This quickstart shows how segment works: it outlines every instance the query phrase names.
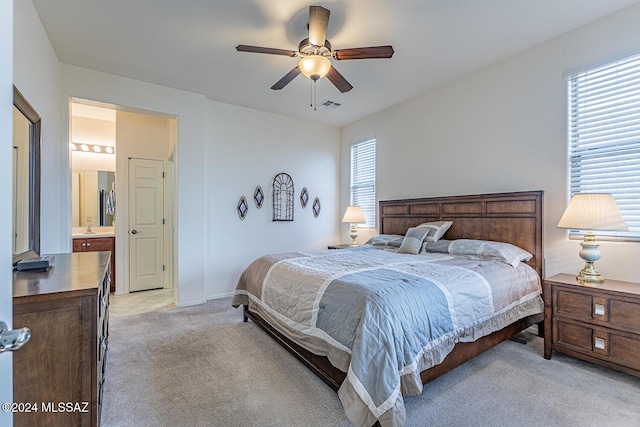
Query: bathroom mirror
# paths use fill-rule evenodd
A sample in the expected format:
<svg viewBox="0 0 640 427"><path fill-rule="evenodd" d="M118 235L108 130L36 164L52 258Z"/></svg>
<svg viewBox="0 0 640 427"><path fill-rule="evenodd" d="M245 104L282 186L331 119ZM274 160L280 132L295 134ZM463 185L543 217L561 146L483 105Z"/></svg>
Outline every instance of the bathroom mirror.
<svg viewBox="0 0 640 427"><path fill-rule="evenodd" d="M72 227L86 227L90 224L93 226L113 226L115 217L115 172L111 171L81 170L74 170L72 173Z"/></svg>
<svg viewBox="0 0 640 427"><path fill-rule="evenodd" d="M40 255L40 150L41 118L14 85L13 92L13 175L12 190L13 222L12 249L14 266L20 260Z"/></svg>

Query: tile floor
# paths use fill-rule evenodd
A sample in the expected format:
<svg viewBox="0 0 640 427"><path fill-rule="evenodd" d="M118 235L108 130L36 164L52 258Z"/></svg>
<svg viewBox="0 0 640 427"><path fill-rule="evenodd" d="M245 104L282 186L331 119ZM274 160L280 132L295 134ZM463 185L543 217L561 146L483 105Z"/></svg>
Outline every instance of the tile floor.
<svg viewBox="0 0 640 427"><path fill-rule="evenodd" d="M141 313L174 307L174 289L159 289L154 290L135 292L123 295L110 294L110 316L111 318L128 316Z"/></svg>

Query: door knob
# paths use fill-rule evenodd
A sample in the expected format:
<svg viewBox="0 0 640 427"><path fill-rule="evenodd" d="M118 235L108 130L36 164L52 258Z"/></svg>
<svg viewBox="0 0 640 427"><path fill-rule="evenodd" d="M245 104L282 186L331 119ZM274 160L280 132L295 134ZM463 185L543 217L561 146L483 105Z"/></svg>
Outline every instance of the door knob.
<svg viewBox="0 0 640 427"><path fill-rule="evenodd" d="M0 353L7 351L14 351L19 349L25 344L29 341L31 334L29 328L23 328L15 330L8 330L8 325L4 322L0 321Z"/></svg>
<svg viewBox="0 0 640 427"><path fill-rule="evenodd" d="M137 234L138 232L138 231L134 229L134 230L131 231L132 234Z"/></svg>

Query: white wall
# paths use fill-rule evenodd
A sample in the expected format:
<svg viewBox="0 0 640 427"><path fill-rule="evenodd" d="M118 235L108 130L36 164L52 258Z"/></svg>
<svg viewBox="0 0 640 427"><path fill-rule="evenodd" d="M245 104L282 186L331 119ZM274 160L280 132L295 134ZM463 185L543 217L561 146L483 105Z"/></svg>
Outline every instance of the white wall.
<svg viewBox="0 0 640 427"><path fill-rule="evenodd" d="M349 145L374 135L378 142L378 199L383 199L529 190L545 190L544 233L547 276L562 272L576 273L584 264L578 255L579 241L568 240L566 231L555 227L566 206L567 196L566 88L564 71L640 49L640 5L635 5L500 62L479 70L430 92L363 119L341 130L342 152L341 202L343 209L349 202ZM640 243L601 242L602 259L596 265L606 278L637 281L640 276ZM343 241L347 232L343 228Z"/></svg>
<svg viewBox="0 0 640 427"><path fill-rule="evenodd" d="M64 196L68 183L66 167L68 163L68 149L61 150L59 143L60 139L59 83L60 69L58 60L31 1L14 1L14 30L13 81L15 85L41 117L42 134L41 139L41 172L42 176L41 189L41 252L46 253L64 252L67 248L66 237L70 235L60 225L68 222L67 211L71 205Z"/></svg>
<svg viewBox="0 0 640 427"><path fill-rule="evenodd" d="M177 188L176 199L178 208L176 228L176 244L178 249L177 272L178 282L177 301L179 305L196 304L204 301L204 237L202 231L204 224L204 197L205 193L204 168L204 118L205 96L68 65L61 65L60 93L61 125L69 122L68 102L71 97L92 100L133 109L176 116L178 120L178 141L180 154L177 158L179 175L176 179ZM67 223L61 222L62 228L66 228L65 235L70 237L70 186L67 160L65 167L66 190L61 197L67 210ZM61 134L59 150L65 150L69 140L69 129L62 127ZM70 245L70 238L66 243Z"/></svg>
<svg viewBox="0 0 640 427"><path fill-rule="evenodd" d="M339 132L336 128L207 100L205 155L205 200L206 272L205 295L209 298L231 294L243 269L256 258L267 253L306 250L326 249L327 245L338 242L339 204L338 189L339 163ZM272 222L272 180L279 172L286 172L292 177L294 184L295 205L293 222ZM239 199L244 195L249 202L249 211L244 221L239 219L236 209ZM257 185L262 186L266 199L261 209L257 209L252 197ZM300 206L299 197L302 187L307 187L311 199L305 210ZM315 197L320 197L321 211L318 218L313 217L311 205Z"/></svg>

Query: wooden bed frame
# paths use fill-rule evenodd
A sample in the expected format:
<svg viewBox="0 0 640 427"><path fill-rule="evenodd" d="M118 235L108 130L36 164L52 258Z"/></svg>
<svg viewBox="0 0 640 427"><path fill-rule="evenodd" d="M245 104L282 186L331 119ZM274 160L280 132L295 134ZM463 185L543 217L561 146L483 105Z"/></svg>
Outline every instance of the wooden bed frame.
<svg viewBox="0 0 640 427"><path fill-rule="evenodd" d="M409 228L424 222L435 221L452 221L453 225L442 238L446 239L456 239L463 238L500 241L516 245L532 253L534 257L528 262L542 278L543 260L543 191L520 192L394 200L379 202L380 234L405 234ZM510 338L534 324L538 324L539 335L545 329L540 326L544 315L540 313L520 320L504 328L474 342L458 343L441 364L421 372L421 379L424 384L442 375L492 347ZM266 322L258 315L249 311L246 305L244 311L244 322L249 318L264 330L326 383L337 391L347 375L333 366L326 357L316 355L291 341Z"/></svg>

